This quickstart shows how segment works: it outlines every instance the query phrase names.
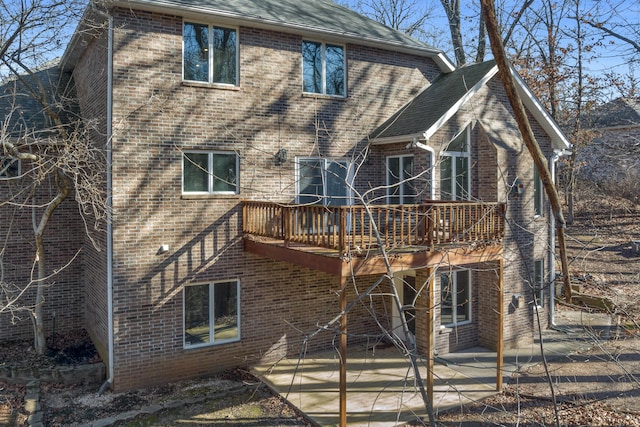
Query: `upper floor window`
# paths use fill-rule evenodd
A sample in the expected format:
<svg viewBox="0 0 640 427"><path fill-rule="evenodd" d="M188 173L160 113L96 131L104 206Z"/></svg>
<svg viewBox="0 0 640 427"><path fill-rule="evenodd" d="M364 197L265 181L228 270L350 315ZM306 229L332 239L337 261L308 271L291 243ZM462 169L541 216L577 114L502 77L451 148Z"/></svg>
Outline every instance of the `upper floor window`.
<svg viewBox="0 0 640 427"><path fill-rule="evenodd" d="M450 142L443 153L440 168L440 187L441 199L446 200L470 200L469 165L470 154L469 141L469 128L467 127Z"/></svg>
<svg viewBox="0 0 640 427"><path fill-rule="evenodd" d="M16 177L20 175L20 161L17 159L6 157L0 157L0 179L7 179Z"/></svg>
<svg viewBox="0 0 640 427"><path fill-rule="evenodd" d="M534 164L534 214L536 216L541 216L543 213L543 187L541 179L537 168Z"/></svg>
<svg viewBox="0 0 640 427"><path fill-rule="evenodd" d="M183 76L184 80L235 85L237 84L238 55L237 34L236 29L186 22L183 28Z"/></svg>
<svg viewBox="0 0 640 427"><path fill-rule="evenodd" d="M239 160L238 155L234 152L219 152L187 152L183 153L183 193L206 194L237 194L239 191Z"/></svg>
<svg viewBox="0 0 640 427"><path fill-rule="evenodd" d="M416 192L415 183L413 179L414 175L414 158L411 154L404 156L393 156L387 157L387 200L388 204L411 204L415 203L416 197Z"/></svg>
<svg viewBox="0 0 640 427"><path fill-rule="evenodd" d="M309 93L314 93L345 97L345 82L345 60L344 47L325 43L310 41L303 41L302 46L303 68L303 91Z"/></svg>

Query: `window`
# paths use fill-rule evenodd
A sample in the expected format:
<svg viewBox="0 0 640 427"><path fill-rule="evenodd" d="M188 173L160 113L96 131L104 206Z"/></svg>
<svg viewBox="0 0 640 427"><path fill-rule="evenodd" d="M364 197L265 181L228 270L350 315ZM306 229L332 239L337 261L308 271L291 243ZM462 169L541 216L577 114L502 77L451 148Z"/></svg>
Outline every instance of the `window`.
<svg viewBox="0 0 640 427"><path fill-rule="evenodd" d="M445 328L471 322L471 279L469 270L453 270L440 274L441 292L441 304L440 308L441 324Z"/></svg>
<svg viewBox="0 0 640 427"><path fill-rule="evenodd" d="M237 42L237 33L235 29L185 22L183 29L183 76L184 80L235 85L237 84L238 53Z"/></svg>
<svg viewBox="0 0 640 427"><path fill-rule="evenodd" d="M240 324L239 283L236 279L232 281L218 282L209 284L189 285L184 287L184 347L186 348L237 341L240 339Z"/></svg>
<svg viewBox="0 0 640 427"><path fill-rule="evenodd" d="M544 291L543 293L544 285L544 264L543 260L536 260L534 263L534 275L533 292L536 304L540 307L544 307Z"/></svg>
<svg viewBox="0 0 640 427"><path fill-rule="evenodd" d="M185 152L183 155L183 193L218 194L237 194L239 191L238 174L239 168L239 160L236 152Z"/></svg>
<svg viewBox="0 0 640 427"><path fill-rule="evenodd" d="M445 150L442 154L440 169L440 191L442 200L470 200L469 171L469 128L467 127L450 142Z"/></svg>
<svg viewBox="0 0 640 427"><path fill-rule="evenodd" d="M416 200L416 191L415 186L416 182L412 179L414 175L414 156L391 156L387 158L387 204L413 204Z"/></svg>
<svg viewBox="0 0 640 427"><path fill-rule="evenodd" d="M350 187L352 180L352 169L349 162L345 160L335 160L316 158L298 158L296 163L297 165L297 195L298 203L303 204L318 204L338 206L351 204L351 191Z"/></svg>
<svg viewBox="0 0 640 427"><path fill-rule="evenodd" d="M21 165L19 160L17 159L6 157L0 157L0 179L7 179L16 177L20 175L20 167Z"/></svg>
<svg viewBox="0 0 640 427"><path fill-rule="evenodd" d="M302 46L303 68L303 92L331 95L345 97L345 62L344 47L340 46L310 41L303 41Z"/></svg>
<svg viewBox="0 0 640 427"><path fill-rule="evenodd" d="M537 168L534 163L534 216L541 216L543 213L543 188L541 179Z"/></svg>

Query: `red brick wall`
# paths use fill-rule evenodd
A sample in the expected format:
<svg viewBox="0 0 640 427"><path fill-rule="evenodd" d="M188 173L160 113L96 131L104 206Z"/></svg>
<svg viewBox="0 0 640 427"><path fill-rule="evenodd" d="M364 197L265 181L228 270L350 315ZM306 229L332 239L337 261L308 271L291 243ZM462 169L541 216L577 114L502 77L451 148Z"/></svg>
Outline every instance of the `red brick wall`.
<svg viewBox="0 0 640 427"><path fill-rule="evenodd" d="M74 74L79 102L82 115L89 127L91 139L97 149L103 150L105 160L107 156L107 105L108 45L107 40L108 34L106 30L98 33L78 62L74 70ZM90 235L84 234L84 245L83 256L84 262L83 277L85 296L85 327L88 331L100 355L108 366L108 349L107 260L106 225L105 221L100 221L96 230L90 229ZM101 166L105 173L100 189L106 195L107 164Z"/></svg>

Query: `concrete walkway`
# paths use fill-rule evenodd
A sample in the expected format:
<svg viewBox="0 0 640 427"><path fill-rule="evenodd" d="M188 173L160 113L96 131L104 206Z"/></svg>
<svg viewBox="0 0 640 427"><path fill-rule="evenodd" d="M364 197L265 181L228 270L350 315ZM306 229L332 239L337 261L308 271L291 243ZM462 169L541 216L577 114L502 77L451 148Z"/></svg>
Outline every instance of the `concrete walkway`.
<svg viewBox="0 0 640 427"><path fill-rule="evenodd" d="M347 400L348 426L389 426L401 424L414 419L426 417L426 408L415 384L414 376L407 359L394 348L376 349L351 348L348 354L348 387ZM282 360L278 364L254 367L254 373L320 425L325 426L337 425L339 418L339 402L338 381L339 361L336 351L307 356L304 360L290 359ZM475 347L464 351L442 355L437 361L434 368L434 412L485 398L496 393L496 353L480 347ZM607 334L611 323L610 316L599 314L588 314L576 311L562 311L557 314L557 329L543 332L544 350L547 360L591 347L592 336ZM505 351L503 370L504 381L506 384L513 373L540 361L540 343L538 339L532 345ZM421 378L426 379L426 367L421 360Z"/></svg>

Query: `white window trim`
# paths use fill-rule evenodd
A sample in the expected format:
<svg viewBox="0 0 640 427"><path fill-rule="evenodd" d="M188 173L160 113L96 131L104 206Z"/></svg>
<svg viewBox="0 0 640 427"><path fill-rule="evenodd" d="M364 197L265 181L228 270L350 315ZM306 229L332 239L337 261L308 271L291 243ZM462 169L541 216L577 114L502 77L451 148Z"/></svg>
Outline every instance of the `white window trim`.
<svg viewBox="0 0 640 427"><path fill-rule="evenodd" d="M460 157L470 159L467 163L469 168L470 168L471 147L470 140L471 133L470 130L470 125L466 125L463 129L454 136L447 144L448 149L449 144L457 138L464 132L466 132L465 145L465 152L444 150L440 152L440 157L451 157L452 171L452 188L454 200L457 196L457 187L456 182L457 172L457 168L455 159ZM466 186L469 192L466 198L461 200L470 200L471 184L470 169L467 172L467 181ZM442 179L442 170L440 170L440 182Z"/></svg>
<svg viewBox="0 0 640 427"><path fill-rule="evenodd" d="M186 302L184 288L182 294L183 298L182 311L182 323L183 345L183 349L193 349L212 346L227 344L241 341L241 320L242 318L240 308L241 294L240 281L237 277L233 279L212 281L213 282L192 283L184 286L208 286L208 294L210 310L210 342L192 345L188 345L186 342ZM216 341L214 337L215 327L214 319L211 311L214 306L214 292L212 292L212 288L218 283L229 283L231 282L236 282L237 302L236 311L237 309L238 333L236 338Z"/></svg>
<svg viewBox="0 0 640 427"><path fill-rule="evenodd" d="M457 322L457 312L452 315L453 322L446 324L441 324L441 328L453 328L470 324L472 323L473 303L473 295L472 274L471 270L461 269L455 269L451 271L450 270L451 276L449 277L453 278L455 292L452 291L452 310L457 310L457 273L465 271L468 275L468 287L467 291L469 296L468 313L468 319L461 322Z"/></svg>
<svg viewBox="0 0 640 427"><path fill-rule="evenodd" d="M190 83L203 84L225 87L235 87L239 86L240 72L240 34L239 27L214 24L193 20L188 20L184 19L182 25L182 81ZM185 79L184 72L185 67L184 62L185 57L184 54L185 50L184 39L184 27L186 23L202 25L208 26L208 82ZM233 29L236 33L236 49L235 68L236 70L234 83L228 83L214 82L213 79L214 68L213 29L215 28Z"/></svg>
<svg viewBox="0 0 640 427"><path fill-rule="evenodd" d="M319 96L325 96L337 98L346 98L348 92L347 83L348 79L347 70L347 50L345 45L338 43L332 43L314 39L303 38L301 46L301 55L302 53L302 47L305 42L320 43L322 46L322 93L304 91L304 57L301 62L302 84L302 90L304 94ZM327 74L326 65L326 51L327 45L339 47L343 48L343 78L344 94L341 95L327 94L326 79Z"/></svg>
<svg viewBox="0 0 640 427"><path fill-rule="evenodd" d="M181 189L183 195L237 195L240 191L240 161L238 153L234 151L212 150L183 150L181 158ZM199 154L208 154L208 165L207 169L208 179L208 191L184 191L184 159L185 155L190 153ZM230 155L231 154L235 155L236 183L236 191L213 191L214 176L213 171L213 156L216 154Z"/></svg>
<svg viewBox="0 0 640 427"><path fill-rule="evenodd" d="M395 155L387 156L385 161L386 173L386 192L387 204L390 204L391 197L398 197L401 205L406 203L404 200L405 196L404 192L405 188L403 184L415 177L415 156L412 154L407 154L403 155ZM404 176L404 171L402 167L400 167L400 172L403 176L399 178L399 184L390 184L390 175L389 160L394 158L400 159L400 166L402 166L402 159L407 158L413 158L414 176L406 178ZM391 189L392 185L393 187L398 186L399 193L396 195L391 194ZM417 197L417 194L412 196Z"/></svg>
<svg viewBox="0 0 640 427"><path fill-rule="evenodd" d="M345 183L347 192L347 199L345 205L349 206L353 204L353 191L352 187L354 182L354 175L353 164L349 159L343 158L330 158L306 156L295 157L295 202L299 204L300 202L300 196L302 195L300 187L300 166L303 161L321 161L324 163L322 168L323 182L323 189L325 192L322 197L322 204L325 205L328 199L326 192L326 181L327 167L329 163L333 162L337 163L338 162L345 163L347 168L347 178L346 176L347 183Z"/></svg>

